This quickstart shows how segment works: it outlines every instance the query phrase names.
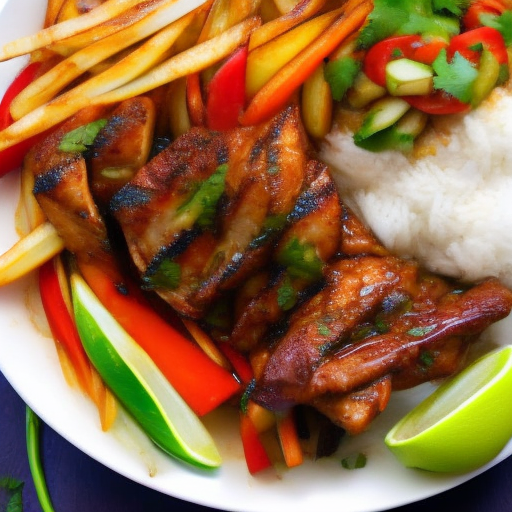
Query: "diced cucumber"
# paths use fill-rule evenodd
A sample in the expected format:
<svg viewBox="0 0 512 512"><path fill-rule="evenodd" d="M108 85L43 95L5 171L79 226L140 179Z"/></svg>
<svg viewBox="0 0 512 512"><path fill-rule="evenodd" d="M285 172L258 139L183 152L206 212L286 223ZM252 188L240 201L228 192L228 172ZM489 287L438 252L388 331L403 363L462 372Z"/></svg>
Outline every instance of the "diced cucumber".
<svg viewBox="0 0 512 512"><path fill-rule="evenodd" d="M471 104L473 108L479 105L490 93L498 82L500 75L500 64L492 52L492 51L484 49L481 55L479 65L478 75L473 83L472 92Z"/></svg>
<svg viewBox="0 0 512 512"><path fill-rule="evenodd" d="M386 95L386 88L382 87L371 80L362 70L355 78L353 86L347 91L346 97L350 106L357 109L365 107L374 101Z"/></svg>
<svg viewBox="0 0 512 512"><path fill-rule="evenodd" d="M397 150L403 152L410 152L413 148L415 139L421 134L425 127L428 119L428 115L418 110L411 108L394 124L388 128L384 129L365 139L358 142L358 146L373 152L378 152L386 150Z"/></svg>
<svg viewBox="0 0 512 512"><path fill-rule="evenodd" d="M387 96L377 100L366 115L360 129L354 135L354 139L356 143L369 137L375 133L389 127L395 123L410 109L410 105L404 100L400 98L391 96Z"/></svg>
<svg viewBox="0 0 512 512"><path fill-rule="evenodd" d="M393 96L416 95L425 95L431 93L433 86L433 77L434 73L432 67L426 64L405 58L390 61L386 66L386 84L388 92Z"/></svg>

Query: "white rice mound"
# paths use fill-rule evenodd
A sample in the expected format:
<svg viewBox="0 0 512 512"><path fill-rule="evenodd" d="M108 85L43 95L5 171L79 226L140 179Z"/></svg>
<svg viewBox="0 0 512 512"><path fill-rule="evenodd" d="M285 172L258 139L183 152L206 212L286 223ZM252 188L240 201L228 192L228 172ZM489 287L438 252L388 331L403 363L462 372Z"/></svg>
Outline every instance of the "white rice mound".
<svg viewBox="0 0 512 512"><path fill-rule="evenodd" d="M415 160L395 151L372 153L356 147L352 140L352 134L335 129L327 137L321 148L320 156L332 169L343 198L356 209L383 243L396 254L415 258L428 268L438 273L473 282L492 275L500 278L505 285L512 287L512 96L509 91L496 89L489 100L471 113L450 121L449 141L436 143L436 153Z"/></svg>

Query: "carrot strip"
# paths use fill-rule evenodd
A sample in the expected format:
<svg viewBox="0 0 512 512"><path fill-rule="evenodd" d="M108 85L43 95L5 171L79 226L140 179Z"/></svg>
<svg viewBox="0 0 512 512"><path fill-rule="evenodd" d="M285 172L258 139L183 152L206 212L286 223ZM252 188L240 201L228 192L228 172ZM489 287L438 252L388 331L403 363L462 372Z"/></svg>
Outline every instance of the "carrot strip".
<svg viewBox="0 0 512 512"><path fill-rule="evenodd" d="M368 15L372 11L373 5L371 1L363 1L353 9L337 18L330 27L277 73L256 94L252 99L240 120L241 124L247 126L258 124L276 114L280 109L284 107L292 95L330 53L335 50L341 42L362 26Z"/></svg>
<svg viewBox="0 0 512 512"><path fill-rule="evenodd" d="M283 416L279 416L277 419L277 430L286 465L290 468L303 464L303 451L300 442L294 418L293 410L291 410Z"/></svg>
<svg viewBox="0 0 512 512"><path fill-rule="evenodd" d="M186 77L186 88L187 94L186 94L189 117L193 126L205 126L205 105L202 96L200 78L200 73L194 73Z"/></svg>

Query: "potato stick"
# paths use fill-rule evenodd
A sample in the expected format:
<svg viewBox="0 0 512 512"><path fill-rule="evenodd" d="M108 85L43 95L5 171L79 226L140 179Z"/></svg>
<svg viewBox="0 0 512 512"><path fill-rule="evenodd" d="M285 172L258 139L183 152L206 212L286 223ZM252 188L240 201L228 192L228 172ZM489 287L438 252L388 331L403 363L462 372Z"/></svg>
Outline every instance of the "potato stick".
<svg viewBox="0 0 512 512"><path fill-rule="evenodd" d="M373 7L372 1L358 1L359 5L340 17L320 36L277 73L258 92L253 98L240 120L241 124L246 125L258 124L275 113L286 104L292 92L298 89L303 82L311 75L323 59L329 55L341 42L362 26Z"/></svg>
<svg viewBox="0 0 512 512"><path fill-rule="evenodd" d="M276 19L266 23L253 32L250 39L249 46L249 51L280 35L312 17L326 4L327 0L303 0L295 6L295 8L284 15Z"/></svg>
<svg viewBox="0 0 512 512"><path fill-rule="evenodd" d="M103 4L83 15L43 29L35 34L20 38L4 45L0 50L0 61L4 61L18 56L26 54L46 46L56 41L70 36L102 23L141 2L141 0L106 0ZM175 0L185 2L189 0Z"/></svg>
<svg viewBox="0 0 512 512"><path fill-rule="evenodd" d="M72 36L58 41L46 47L50 51L57 53L63 56L68 56L79 50L129 26L134 24L147 15L166 0L146 0L123 12L119 15L105 22Z"/></svg>
<svg viewBox="0 0 512 512"><path fill-rule="evenodd" d="M45 28L55 24L58 15L65 1L66 0L48 0L45 18L44 26Z"/></svg>
<svg viewBox="0 0 512 512"><path fill-rule="evenodd" d="M95 103L112 103L136 96L187 75L200 71L218 62L229 55L238 47L247 41L252 30L261 23L261 19L257 16L247 19L216 37L182 52L172 57L147 73L119 88L106 93L95 99Z"/></svg>
<svg viewBox="0 0 512 512"><path fill-rule="evenodd" d="M210 11L207 19L198 40L198 44L219 35L242 21L246 18L255 14L262 0L239 0L235 8L233 8L231 0L215 0Z"/></svg>
<svg viewBox="0 0 512 512"><path fill-rule="evenodd" d="M50 222L46 222L36 228L29 234L21 239L7 251L0 256L0 286L8 284L27 274L31 271L37 268L64 249L64 242L58 234L55 227Z"/></svg>
<svg viewBox="0 0 512 512"><path fill-rule="evenodd" d="M13 101L10 108L12 119L17 120L36 108L46 103L55 97L57 93L83 73L105 59L157 32L202 4L203 0L189 0L185 3L174 0L166 0L159 7L135 24L93 44L79 51L56 65L43 75L27 86Z"/></svg>
<svg viewBox="0 0 512 512"><path fill-rule="evenodd" d="M0 151L17 143L33 134L37 134L55 126L80 110L94 103L94 98L102 94L122 85L145 72L159 62L174 42L190 23L194 17L194 13L192 12L177 20L154 36L134 51L127 57L99 75L93 77L44 105L40 106L12 124L0 133ZM105 102L96 100L96 104Z"/></svg>

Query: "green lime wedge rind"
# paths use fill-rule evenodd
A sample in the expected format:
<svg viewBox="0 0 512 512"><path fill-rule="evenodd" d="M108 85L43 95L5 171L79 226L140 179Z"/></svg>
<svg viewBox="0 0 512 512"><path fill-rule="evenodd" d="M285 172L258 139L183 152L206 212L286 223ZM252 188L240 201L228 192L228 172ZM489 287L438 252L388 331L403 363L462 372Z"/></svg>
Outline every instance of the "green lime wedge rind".
<svg viewBox="0 0 512 512"><path fill-rule="evenodd" d="M220 466L221 458L213 439L201 421L175 390L148 355L127 333L105 308L80 275L73 272L71 279L74 312L77 326L84 348L93 364L107 385L155 444L172 456L191 465L204 469L212 469Z"/></svg>
<svg viewBox="0 0 512 512"><path fill-rule="evenodd" d="M391 451L405 466L439 472L466 472L474 470L488 463L498 455L512 437L512 346L508 345L495 350L479 358L452 379L445 381L434 392L399 421L388 433L385 439L386 444Z"/></svg>

